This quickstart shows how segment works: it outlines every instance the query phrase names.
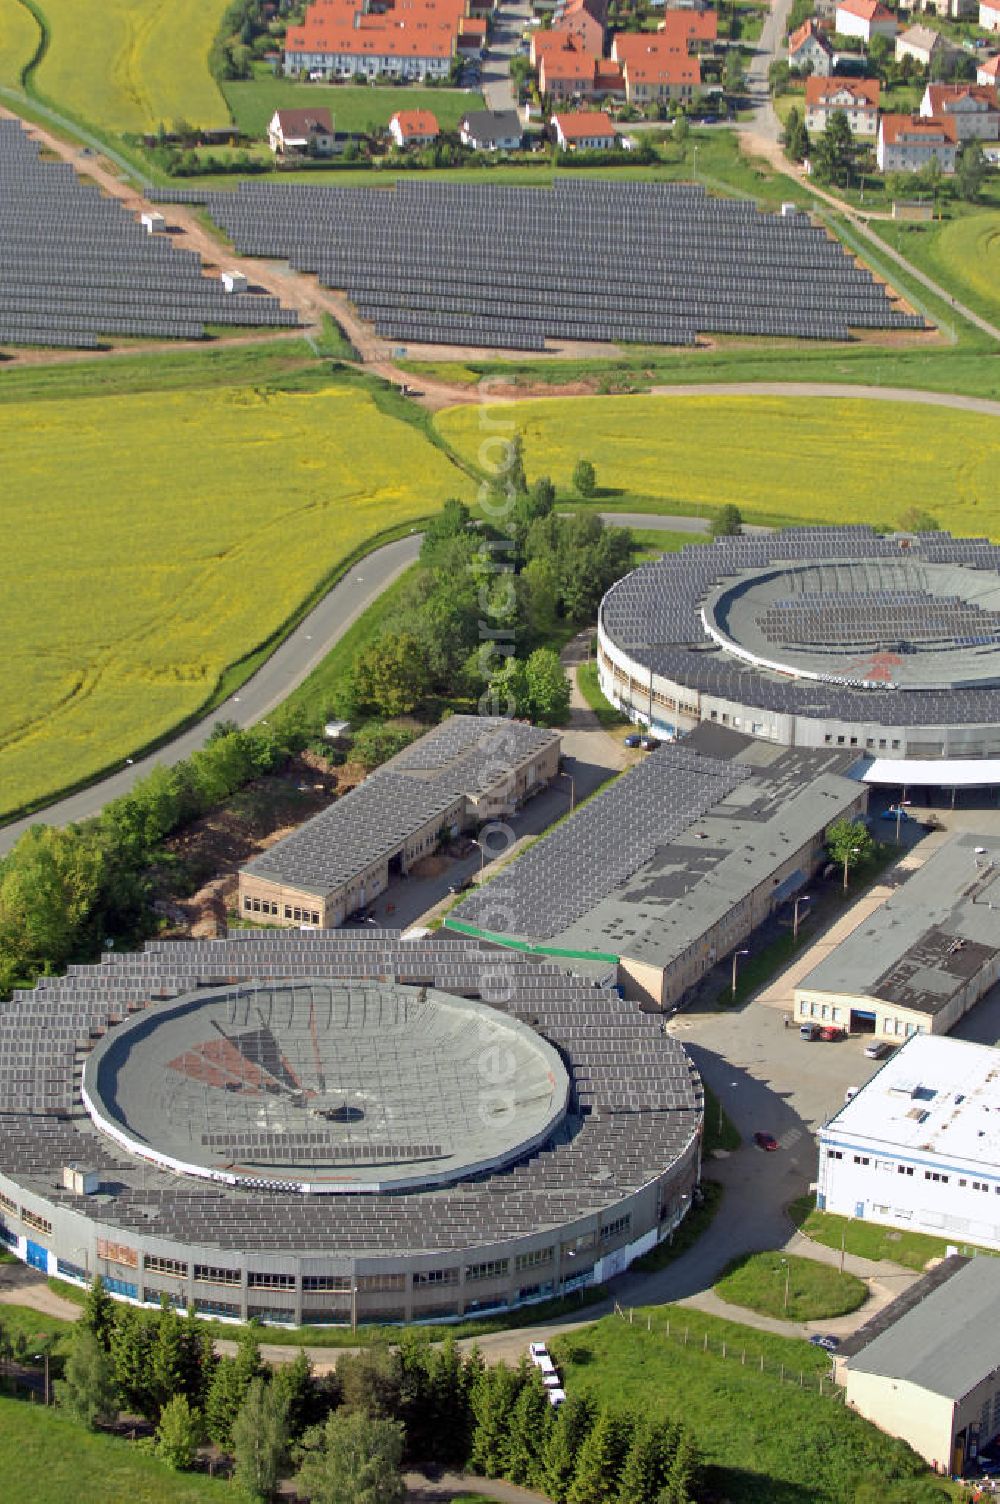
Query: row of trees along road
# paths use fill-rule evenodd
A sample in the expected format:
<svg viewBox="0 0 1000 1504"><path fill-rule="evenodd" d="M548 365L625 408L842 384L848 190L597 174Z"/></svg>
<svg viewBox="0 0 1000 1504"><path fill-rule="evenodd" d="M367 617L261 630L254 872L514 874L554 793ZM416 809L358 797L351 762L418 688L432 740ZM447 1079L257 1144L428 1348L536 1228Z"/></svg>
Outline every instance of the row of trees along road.
<svg viewBox="0 0 1000 1504"><path fill-rule="evenodd" d="M684 1426L630 1407L599 1407L584 1394L572 1396L554 1412L537 1371L524 1361L516 1368L487 1366L477 1349L463 1357L450 1339L436 1345L412 1329L400 1332L397 1346L379 1345L340 1355L335 1373L316 1378L304 1354L273 1371L261 1361L256 1327L241 1329L236 1357L219 1357L192 1311L183 1318L165 1302L159 1314L115 1304L95 1279L75 1331L64 1377L56 1386L57 1402L80 1423L91 1428L115 1421L120 1411L143 1416L155 1426L151 1449L174 1469L190 1468L206 1438L230 1456L241 1497L261 1503L273 1497L282 1478L294 1472L297 1492L317 1504L399 1504L404 1497L401 1467L414 1464L464 1468L542 1491L557 1504L691 1504L703 1496L700 1456Z"/></svg>

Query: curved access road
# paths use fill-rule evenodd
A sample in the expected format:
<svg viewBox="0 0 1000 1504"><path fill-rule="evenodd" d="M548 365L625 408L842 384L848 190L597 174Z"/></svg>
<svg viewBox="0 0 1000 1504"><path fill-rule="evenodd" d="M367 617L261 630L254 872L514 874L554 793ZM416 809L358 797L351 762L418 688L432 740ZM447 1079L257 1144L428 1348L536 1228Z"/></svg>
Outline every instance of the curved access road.
<svg viewBox="0 0 1000 1504"><path fill-rule="evenodd" d="M204 745L216 724L232 720L245 727L265 717L300 684L353 623L418 556L422 535L416 534L381 546L354 565L290 634L255 674L209 715L149 755L121 766L118 771L26 818L12 822L0 829L0 854L8 850L24 830L36 823L61 825L97 814L106 802L126 793L157 764L173 765Z"/></svg>

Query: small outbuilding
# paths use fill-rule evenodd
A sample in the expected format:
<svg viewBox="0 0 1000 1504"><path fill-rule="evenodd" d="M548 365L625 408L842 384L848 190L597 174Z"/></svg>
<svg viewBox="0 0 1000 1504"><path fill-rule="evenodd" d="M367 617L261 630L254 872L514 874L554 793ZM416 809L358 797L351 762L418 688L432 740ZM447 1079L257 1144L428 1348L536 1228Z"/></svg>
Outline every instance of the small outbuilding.
<svg viewBox="0 0 1000 1504"><path fill-rule="evenodd" d="M223 270L220 275L220 279L225 292L230 294L245 293L248 287L248 279L243 273L235 270Z"/></svg>
<svg viewBox="0 0 1000 1504"><path fill-rule="evenodd" d="M157 211L143 211L140 220L142 227L151 235L165 232L166 228L165 216Z"/></svg>

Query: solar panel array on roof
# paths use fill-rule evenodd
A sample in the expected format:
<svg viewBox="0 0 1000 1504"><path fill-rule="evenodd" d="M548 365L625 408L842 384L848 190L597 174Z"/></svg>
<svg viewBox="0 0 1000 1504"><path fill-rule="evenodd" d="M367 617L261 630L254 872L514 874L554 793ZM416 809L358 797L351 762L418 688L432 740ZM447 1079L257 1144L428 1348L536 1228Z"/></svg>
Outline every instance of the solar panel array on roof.
<svg viewBox="0 0 1000 1504"><path fill-rule="evenodd" d="M645 671L703 693L777 713L825 716L849 722L882 722L896 726L994 724L1000 720L1000 685L973 687L966 676L973 661L966 657L951 686L907 687L905 680L880 686L859 667L856 685L841 676L838 683L774 673L718 649L706 636L702 612L707 597L720 582L739 579L742 573L784 563L810 565L805 574L819 583L817 588L774 609L765 626L777 641L804 640L810 633L818 653L835 647L904 648L909 655L932 649L959 654L973 648L989 673L983 654L997 650L997 615L966 601L932 595L921 587L921 565L958 565L967 585L970 572L981 572L980 594L990 597L1000 582L1000 548L985 539L960 539L943 532L903 538L879 535L866 526L791 529L771 535L720 539L710 547L689 548L643 565L610 588L600 607L600 626L608 640ZM835 605L825 596L839 579ZM903 668L917 661L904 655ZM978 588L974 573L969 590Z"/></svg>
<svg viewBox="0 0 1000 1504"><path fill-rule="evenodd" d="M38 145L15 120L0 120L0 344L93 348L109 337L203 339L206 325L284 327L298 324L296 311L283 309L275 297L260 293L226 294L219 281L205 277L198 254L173 247L168 236L149 235L116 198L105 197L95 186L86 184L67 163L42 160Z"/></svg>
<svg viewBox="0 0 1000 1504"><path fill-rule="evenodd" d="M97 965L72 967L65 977L46 978L0 1007L0 1171L34 1193L87 1215L95 1209L87 1198L61 1187L61 1166L84 1159L101 1174L100 1222L107 1227L233 1249L366 1251L398 1256L421 1249L471 1250L476 1244L532 1234L615 1204L662 1175L691 1144L700 1122L701 1085L681 1045L660 1031L659 1022L605 989L521 955L482 948L462 937L410 942L391 932L290 934L246 932L225 941L157 942L134 954L109 954ZM148 1002L222 984L291 982L300 978L367 978L476 998L525 1022L558 1047L572 1082L571 1112L552 1139L504 1170L434 1191L311 1197L263 1184L234 1189L143 1167L109 1139L94 1133L80 1106L77 1052ZM395 1147L427 1150L432 1142Z"/></svg>
<svg viewBox="0 0 1000 1504"><path fill-rule="evenodd" d="M539 349L550 339L690 345L699 331L844 340L854 328L921 329L924 321L895 307L883 286L805 215L785 217L759 212L750 201L711 198L694 185L556 179L553 189L400 180L393 189L292 187L243 181L236 192L209 194L204 202L244 255L287 257L295 269L315 273L324 285L345 290L380 335L397 340Z"/></svg>

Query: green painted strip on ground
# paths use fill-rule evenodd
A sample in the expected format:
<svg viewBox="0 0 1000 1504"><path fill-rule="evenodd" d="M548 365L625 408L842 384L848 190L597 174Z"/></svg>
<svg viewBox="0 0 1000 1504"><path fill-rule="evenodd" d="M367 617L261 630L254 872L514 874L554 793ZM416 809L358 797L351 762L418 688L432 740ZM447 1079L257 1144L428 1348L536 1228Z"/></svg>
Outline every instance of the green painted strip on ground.
<svg viewBox="0 0 1000 1504"><path fill-rule="evenodd" d="M520 950L532 954L599 962L611 964L618 964L620 957L616 954L552 947L528 943L479 928L468 923L446 916L443 921L443 926L503 947Z"/></svg>

